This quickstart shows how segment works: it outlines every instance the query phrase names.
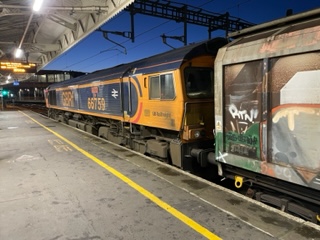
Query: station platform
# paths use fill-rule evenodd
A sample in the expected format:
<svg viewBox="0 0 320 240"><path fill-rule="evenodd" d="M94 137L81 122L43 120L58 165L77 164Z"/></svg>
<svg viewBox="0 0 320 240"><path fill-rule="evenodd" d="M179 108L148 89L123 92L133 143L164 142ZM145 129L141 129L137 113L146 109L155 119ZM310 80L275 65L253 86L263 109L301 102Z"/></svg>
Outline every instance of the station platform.
<svg viewBox="0 0 320 240"><path fill-rule="evenodd" d="M168 240L175 239L191 240L206 239L267 239L282 239L287 240L300 239L320 239L320 229L317 225L304 221L262 204L173 167L146 157L83 132L29 111L0 111L0 240L35 240L100 239L104 240L123 239L164 239Z"/></svg>

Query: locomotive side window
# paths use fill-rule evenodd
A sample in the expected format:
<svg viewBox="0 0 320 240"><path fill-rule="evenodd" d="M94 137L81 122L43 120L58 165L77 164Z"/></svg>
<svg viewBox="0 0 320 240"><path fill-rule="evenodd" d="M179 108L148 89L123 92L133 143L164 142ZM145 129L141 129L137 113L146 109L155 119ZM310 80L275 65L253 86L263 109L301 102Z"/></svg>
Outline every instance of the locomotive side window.
<svg viewBox="0 0 320 240"><path fill-rule="evenodd" d="M159 76L153 76L149 78L150 82L150 99L160 99L160 87Z"/></svg>
<svg viewBox="0 0 320 240"><path fill-rule="evenodd" d="M173 77L172 74L163 74L165 75L160 75L161 93L161 99L173 99L175 97L173 81Z"/></svg>
<svg viewBox="0 0 320 240"><path fill-rule="evenodd" d="M191 67L189 67L184 70L184 76L187 96L191 98L212 98L213 96L213 70L209 68Z"/></svg>
<svg viewBox="0 0 320 240"><path fill-rule="evenodd" d="M54 105L58 104L56 102L56 90L51 90L53 91L48 91L48 101L50 105Z"/></svg>
<svg viewBox="0 0 320 240"><path fill-rule="evenodd" d="M173 76L170 72L170 74L163 74L156 76L152 76L149 78L150 86L149 95L150 99L152 99L171 100L175 98L175 93L173 81Z"/></svg>

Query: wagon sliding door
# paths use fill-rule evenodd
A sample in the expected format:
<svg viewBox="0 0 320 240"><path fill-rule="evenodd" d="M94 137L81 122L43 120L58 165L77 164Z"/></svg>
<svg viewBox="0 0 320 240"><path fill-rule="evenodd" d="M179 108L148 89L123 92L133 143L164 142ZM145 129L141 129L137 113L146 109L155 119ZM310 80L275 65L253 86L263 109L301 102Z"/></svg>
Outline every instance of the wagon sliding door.
<svg viewBox="0 0 320 240"><path fill-rule="evenodd" d="M269 129L269 146L268 173L278 178L301 185L308 186L316 189L320 189L320 147L319 149L320 136L320 52L307 53L270 59L270 71L269 76L271 96L271 111Z"/></svg>
<svg viewBox="0 0 320 240"><path fill-rule="evenodd" d="M224 131L224 143L225 161L229 164L250 170L260 172L260 162L262 158L261 153L261 125L265 103L263 99L263 60L254 61L224 66L224 95L223 99L224 105Z"/></svg>

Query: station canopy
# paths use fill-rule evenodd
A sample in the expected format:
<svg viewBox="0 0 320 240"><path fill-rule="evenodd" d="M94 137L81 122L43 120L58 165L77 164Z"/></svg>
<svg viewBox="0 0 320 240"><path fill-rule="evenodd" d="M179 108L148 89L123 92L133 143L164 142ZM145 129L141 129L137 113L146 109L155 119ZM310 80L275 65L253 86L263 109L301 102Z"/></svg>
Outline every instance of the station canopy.
<svg viewBox="0 0 320 240"><path fill-rule="evenodd" d="M33 9L34 3L38 0L0 0L0 86L7 81L8 77L21 80L27 79L36 71L40 70L49 63L102 25L129 5L135 0L110 0L106 1L96 0L43 0L40 8L37 12ZM17 48L21 55L16 57Z"/></svg>

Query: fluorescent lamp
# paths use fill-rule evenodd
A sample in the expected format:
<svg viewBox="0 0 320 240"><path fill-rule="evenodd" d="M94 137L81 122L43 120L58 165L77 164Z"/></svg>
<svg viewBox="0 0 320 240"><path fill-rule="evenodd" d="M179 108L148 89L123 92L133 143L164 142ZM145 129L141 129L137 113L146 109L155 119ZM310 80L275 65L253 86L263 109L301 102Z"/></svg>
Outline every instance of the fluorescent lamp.
<svg viewBox="0 0 320 240"><path fill-rule="evenodd" d="M40 9L43 2L43 0L36 0L34 1L33 10L36 12L38 12Z"/></svg>
<svg viewBox="0 0 320 240"><path fill-rule="evenodd" d="M21 48L17 48L15 53L15 57L18 58L20 58L21 57L23 52Z"/></svg>
<svg viewBox="0 0 320 240"><path fill-rule="evenodd" d="M20 58L22 56L22 52L23 52L21 48L17 48L15 53L15 57L18 58Z"/></svg>

